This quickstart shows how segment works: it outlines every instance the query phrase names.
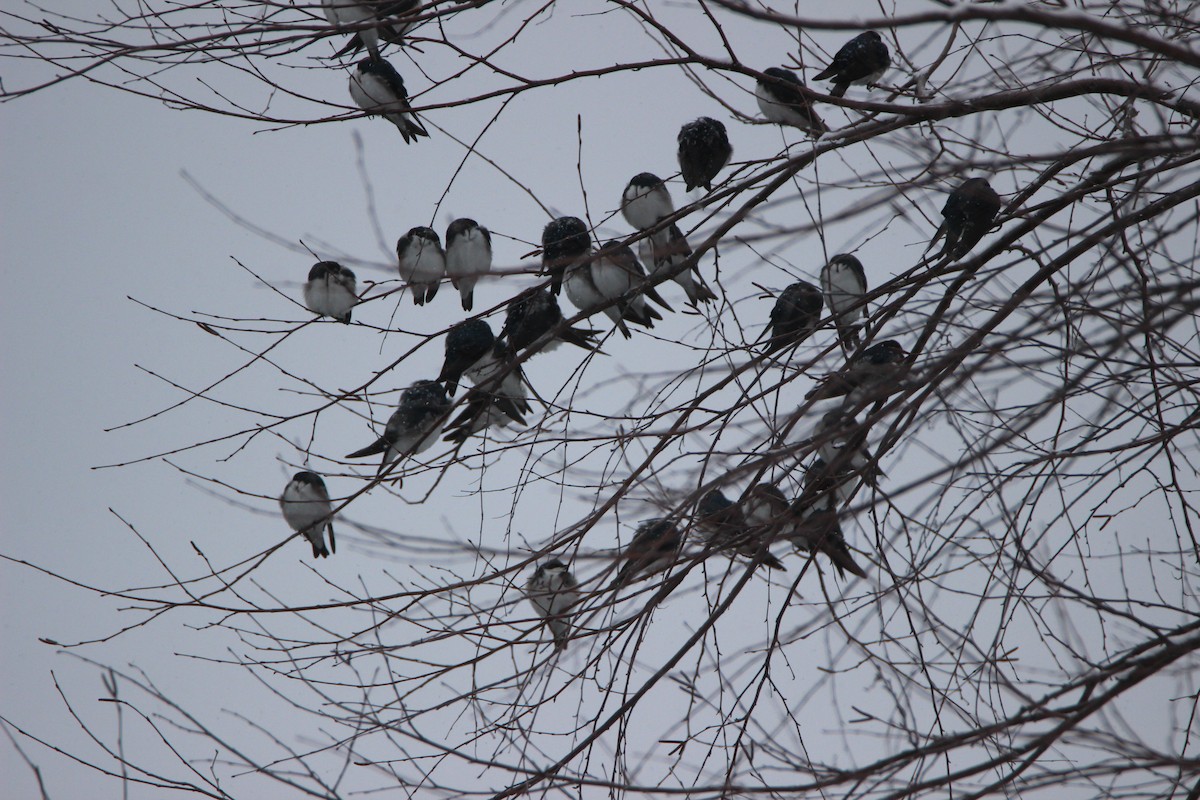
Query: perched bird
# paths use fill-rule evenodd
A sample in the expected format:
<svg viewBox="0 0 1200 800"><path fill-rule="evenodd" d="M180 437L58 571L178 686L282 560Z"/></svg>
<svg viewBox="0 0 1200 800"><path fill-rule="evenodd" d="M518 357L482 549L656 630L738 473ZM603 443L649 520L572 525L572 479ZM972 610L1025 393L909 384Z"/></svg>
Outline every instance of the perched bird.
<svg viewBox="0 0 1200 800"><path fill-rule="evenodd" d="M491 238L489 231L471 219L461 218L451 222L447 229L445 251L446 273L454 287L459 290L463 309L469 312L473 307L473 290L479 278L490 271L492 262Z"/></svg>
<svg viewBox="0 0 1200 800"><path fill-rule="evenodd" d="M879 394L881 398L899 390L896 380L901 371L907 353L895 340L888 340L875 344L852 356L840 372L829 375L805 395L807 399L825 399L847 395L850 402L855 403L874 394Z"/></svg>
<svg viewBox="0 0 1200 800"><path fill-rule="evenodd" d="M464 374L474 383L477 390L485 393L493 399L493 404L515 422L524 426L523 415L531 412L527 397L525 376L521 365L513 360L514 353L506 341L497 340L489 352L469 367Z"/></svg>
<svg viewBox="0 0 1200 800"><path fill-rule="evenodd" d="M749 491L747 496L742 505L744 517L748 525L760 528L770 528L778 525L788 512L790 504L783 492L773 483L756 483Z"/></svg>
<svg viewBox="0 0 1200 800"><path fill-rule="evenodd" d="M819 455L805 471L802 494L794 502L793 511L800 512L811 509L824 510L835 510L847 504L852 498L857 488L856 480L857 474L853 468L843 466L835 469Z"/></svg>
<svg viewBox="0 0 1200 800"><path fill-rule="evenodd" d="M868 429L860 424L855 416L839 408L823 415L814 429L812 439L818 444L817 451L818 460L830 475L861 475L871 485L876 485L876 478L883 473L877 465L871 466L874 459L866 444ZM814 479L820 475L820 469L813 473Z"/></svg>
<svg viewBox="0 0 1200 800"><path fill-rule="evenodd" d="M355 54L365 46L372 56L379 57L379 39L394 44L399 44L415 24L411 19L420 13L422 0L323 0L325 14L330 23L338 27L352 27L373 19L376 24L353 34L350 40L335 54L335 58L348 54Z"/></svg>
<svg viewBox="0 0 1200 800"><path fill-rule="evenodd" d="M439 382L420 379L403 391L397 408L388 421L384 433L376 442L350 454L345 458L359 458L382 453L383 457L377 474L382 474L390 463L399 459L423 452L437 441L442 431L445 419L452 404Z"/></svg>
<svg viewBox="0 0 1200 800"><path fill-rule="evenodd" d="M472 318L454 325L447 333L445 344L445 359L437 380L444 383L449 396L453 396L464 373L478 362L490 357L496 338L489 324L482 319Z"/></svg>
<svg viewBox="0 0 1200 800"><path fill-rule="evenodd" d="M478 388L473 388L468 391L464 408L457 416L446 425L443 441L455 443L465 442L470 436L491 427L507 427L511 421L524 427L526 421L509 398Z"/></svg>
<svg viewBox="0 0 1200 800"><path fill-rule="evenodd" d="M769 353L800 344L814 331L821 315L823 305L821 289L805 281L797 281L786 288L778 297L770 314L767 330L768 339L765 352Z"/></svg>
<svg viewBox="0 0 1200 800"><path fill-rule="evenodd" d="M636 530L634 536L622 554L625 562L608 588L613 589L627 585L640 577L653 574L666 569L674 563L683 544L683 536L673 522L669 519L658 518L642 521Z"/></svg>
<svg viewBox="0 0 1200 800"><path fill-rule="evenodd" d="M810 508L798 511L789 536L798 549L811 553L821 553L828 557L838 571L839 577L843 577L847 571L859 577L866 578L866 572L854 561L841 530L838 515L835 510L826 508L820 509Z"/></svg>
<svg viewBox="0 0 1200 800"><path fill-rule="evenodd" d="M985 178L969 178L951 192L942 210L944 220L927 247L927 251L944 235L945 241L939 255L954 260L966 255L981 239L991 227L1001 207L1001 199Z"/></svg>
<svg viewBox="0 0 1200 800"><path fill-rule="evenodd" d="M694 306L715 300L716 296L704 282L700 275L698 265L693 264L691 268L680 271L678 267L692 255L692 251L684 235L677 225L673 223L667 228L639 240L639 258L654 277L665 271L672 273L672 279L684 289L690 303Z"/></svg>
<svg viewBox="0 0 1200 800"><path fill-rule="evenodd" d="M551 559L538 566L526 584L526 595L540 617L545 620L555 644L555 649L561 651L567 647L571 633L570 610L579 603L581 596L578 590L578 583L565 564L557 559Z"/></svg>
<svg viewBox="0 0 1200 800"><path fill-rule="evenodd" d="M390 63L380 58L374 57L361 60L349 78L349 88L352 99L367 115L381 116L393 123L399 130L406 143L415 142L420 136L430 136L411 109L403 79Z"/></svg>
<svg viewBox="0 0 1200 800"><path fill-rule="evenodd" d="M647 303L646 298L650 297L666 309L672 310L653 286L647 284L645 270L629 246L615 240L605 245L590 265L591 280L603 303L615 303L604 308L604 313L610 317L627 339L630 334L622 319L652 329L655 321L662 319L662 315Z"/></svg>
<svg viewBox="0 0 1200 800"><path fill-rule="evenodd" d="M440 238L432 228L419 226L411 229L398 240L396 249L399 262L399 273L413 292L413 300L416 305L422 305L434 299L446 270L446 258L442 248Z"/></svg>
<svg viewBox="0 0 1200 800"><path fill-rule="evenodd" d="M794 72L786 69L773 67L766 70L756 84L756 97L759 107L766 119L777 124L793 126L817 137L827 132L828 128L813 108L813 103L807 94L807 90Z"/></svg>
<svg viewBox="0 0 1200 800"><path fill-rule="evenodd" d="M315 314L327 316L349 325L351 319L351 310L358 302L356 291L356 278L352 271L333 261L323 261L316 264L311 268L303 290L304 301L307 308Z"/></svg>
<svg viewBox="0 0 1200 800"><path fill-rule="evenodd" d="M889 51L881 36L875 31L867 31L852 39L838 50L829 66L814 76L814 80L831 80L834 85L829 94L835 97L842 97L851 84L864 85L876 83L888 69L891 63Z"/></svg>
<svg viewBox="0 0 1200 800"><path fill-rule="evenodd" d="M708 117L701 117L682 126L678 135L678 160L687 191L702 186L710 192L712 180L731 158L732 150L725 127L721 122Z"/></svg>
<svg viewBox="0 0 1200 800"><path fill-rule="evenodd" d="M636 175L630 180L622 196L621 212L628 223L637 230L643 231L652 228L661 220L675 213L672 198L664 182L654 174L644 172Z"/></svg>
<svg viewBox="0 0 1200 800"><path fill-rule="evenodd" d="M595 338L598 331L571 326L561 327L564 319L557 301L551 292L534 286L517 295L508 304L505 323L499 337L507 340L514 351L524 349L546 352L555 349L562 341L590 351L597 350Z"/></svg>
<svg viewBox="0 0 1200 800"><path fill-rule="evenodd" d="M834 255L823 268L820 277L821 287L834 322L842 348L847 351L857 348L859 341L859 330L862 326L861 320L867 317L867 309L862 300L868 288L864 269L858 258L849 254Z"/></svg>
<svg viewBox="0 0 1200 800"><path fill-rule="evenodd" d="M586 260L591 251L592 243L591 236L585 223L577 217L563 216L553 220L544 227L542 235L542 274L548 274L552 277L550 289L554 295L559 295L565 270L572 264Z"/></svg>
<svg viewBox="0 0 1200 800"><path fill-rule="evenodd" d="M764 547L762 538L755 535L754 526L747 520L743 508L729 500L719 489L714 488L708 491L699 502L694 520L711 546L722 549L731 549L737 553L750 558L757 557L762 552L761 559L763 564L772 569L785 569L782 563Z"/></svg>
<svg viewBox="0 0 1200 800"><path fill-rule="evenodd" d="M312 544L313 558L326 557L337 550L332 522L333 515L330 497L323 479L317 474L306 470L295 474L284 490L279 500L284 519L293 530L303 535ZM329 536L329 548L324 545L324 534L327 529Z"/></svg>

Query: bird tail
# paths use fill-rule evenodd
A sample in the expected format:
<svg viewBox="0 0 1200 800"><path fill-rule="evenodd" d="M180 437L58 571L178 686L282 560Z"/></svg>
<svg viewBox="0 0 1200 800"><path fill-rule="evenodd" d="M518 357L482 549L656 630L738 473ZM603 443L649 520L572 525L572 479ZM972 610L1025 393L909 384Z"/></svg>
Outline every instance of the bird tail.
<svg viewBox="0 0 1200 800"><path fill-rule="evenodd" d="M674 313L674 309L659 293L653 285L647 284L644 293L648 298L656 303L667 311Z"/></svg>
<svg viewBox="0 0 1200 800"><path fill-rule="evenodd" d="M835 74L835 70L832 64L813 77L812 81L820 81L827 80Z"/></svg>
<svg viewBox="0 0 1200 800"><path fill-rule="evenodd" d="M843 97L849 86L848 84L839 83L834 85L830 92L831 96L839 98Z"/></svg>
<svg viewBox="0 0 1200 800"><path fill-rule="evenodd" d="M336 544L334 530L332 522L328 522L326 528L329 535L329 551L336 554Z"/></svg>
<svg viewBox="0 0 1200 800"><path fill-rule="evenodd" d="M574 327L568 327L558 334L558 338L566 342L589 351L599 352L598 344L595 341L595 337L600 332L594 329L589 329Z"/></svg>
<svg viewBox="0 0 1200 800"><path fill-rule="evenodd" d="M703 281L697 273L690 281L682 285L692 305L697 306L701 303L707 303L717 300L717 296Z"/></svg>
<svg viewBox="0 0 1200 800"><path fill-rule="evenodd" d="M345 456L345 458L361 458L385 452L388 448L388 441L381 436L377 441L366 447Z"/></svg>

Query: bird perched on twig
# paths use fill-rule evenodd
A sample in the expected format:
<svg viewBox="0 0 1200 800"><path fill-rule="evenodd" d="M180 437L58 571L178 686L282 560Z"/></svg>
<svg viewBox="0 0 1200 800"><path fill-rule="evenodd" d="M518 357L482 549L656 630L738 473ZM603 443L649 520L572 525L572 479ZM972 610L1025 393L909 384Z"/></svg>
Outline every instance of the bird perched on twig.
<svg viewBox="0 0 1200 800"><path fill-rule="evenodd" d="M526 584L526 596L549 628L556 650L562 651L567 647L571 633L571 609L579 603L581 596L578 590L578 582L570 572L567 566L557 559L551 559L538 566Z"/></svg>
<svg viewBox="0 0 1200 800"><path fill-rule="evenodd" d="M490 357L496 340L489 323L481 319L471 318L456 324L447 332L445 344L445 358L437 380L445 384L448 395L452 398L464 374L477 363Z"/></svg>
<svg viewBox="0 0 1200 800"><path fill-rule="evenodd" d="M627 585L640 577L650 575L668 568L674 563L683 544L683 536L671 519L656 518L642 521L638 526L632 539L621 555L625 562L608 588L614 589Z"/></svg>
<svg viewBox="0 0 1200 800"><path fill-rule="evenodd" d="M690 268L682 270L678 269L692 254L692 250L679 226L673 223L668 228L653 233L639 241L639 257L653 276L666 272L670 273L673 280L683 288L690 304L694 306L716 300L716 296L706 284L700 274L698 264L693 264Z"/></svg>
<svg viewBox="0 0 1200 800"><path fill-rule="evenodd" d="M559 295L565 271L573 264L586 262L592 248L592 240L586 224L579 218L572 216L563 216L553 220L544 227L542 235L542 274L549 274L551 278L550 291L555 295Z"/></svg>
<svg viewBox="0 0 1200 800"><path fill-rule="evenodd" d="M818 460L824 463L831 473L859 475L870 485L877 486L877 478L883 474L866 444L868 431L867 426L861 425L855 416L847 413L840 407L823 415L813 431L813 441L818 444L817 451Z"/></svg>
<svg viewBox="0 0 1200 800"><path fill-rule="evenodd" d="M413 292L413 300L416 305L422 305L434 299L446 270L446 259L437 233L431 227L419 226L411 229L398 240L396 249L399 262L399 274Z"/></svg>
<svg viewBox="0 0 1200 800"><path fill-rule="evenodd" d="M279 500L284 519L293 530L303 535L311 544L314 558L326 557L337 550L332 522L333 514L329 493L321 476L309 471L297 472L286 486ZM324 536L326 530L329 535L329 548L325 547Z"/></svg>
<svg viewBox="0 0 1200 800"><path fill-rule="evenodd" d="M766 119L774 123L798 128L816 138L827 132L828 128L814 109L806 88L795 73L787 69L774 67L766 69L756 85L756 97L759 107Z"/></svg>
<svg viewBox="0 0 1200 800"><path fill-rule="evenodd" d="M725 127L720 121L707 117L701 117L682 126L678 135L678 160L687 191L702 186L710 192L712 180L731 158L732 150Z"/></svg>
<svg viewBox="0 0 1200 800"><path fill-rule="evenodd" d="M850 85L867 85L876 83L888 69L891 63L889 51L881 36L875 31L867 31L850 40L837 51L829 66L814 76L814 80L830 80L834 84L829 93L835 97L842 97Z"/></svg>
<svg viewBox="0 0 1200 800"><path fill-rule="evenodd" d="M562 325L564 318L555 296L545 289L534 287L522 292L512 299L507 306L506 319L499 338L507 339L514 351L528 348L535 351L547 352L566 342L590 351L596 351L596 330Z"/></svg>
<svg viewBox="0 0 1200 800"><path fill-rule="evenodd" d="M462 307L466 312L473 309L473 291L479 279L489 273L492 265L492 248L490 232L470 218L458 218L449 224L446 234L445 257L446 273L455 288L459 291Z"/></svg>
<svg viewBox="0 0 1200 800"><path fill-rule="evenodd" d="M398 128L406 144L414 142L420 137L429 135L411 108L403 79L390 63L378 57L370 57L359 62L349 78L349 90L353 100L367 115L384 117Z"/></svg>
<svg viewBox="0 0 1200 800"><path fill-rule="evenodd" d="M330 23L337 27L355 27L372 20L376 23L354 33L348 42L333 57L338 58L344 55L356 53L365 46L373 57L379 57L379 40L398 45L416 23L411 20L421 12L422 0L323 0L324 12Z"/></svg>
<svg viewBox="0 0 1200 800"><path fill-rule="evenodd" d="M770 569L785 570L784 565L767 550L767 544L761 536L763 532L748 521L742 507L729 500L719 489L714 488L708 491L699 502L694 520L710 545L715 548L734 552L752 559L757 558Z"/></svg>
<svg viewBox="0 0 1200 800"><path fill-rule="evenodd" d="M931 249L944 235L945 241L938 256L955 260L967 254L982 238L992 226L1001 207L1001 199L984 177L969 178L951 192L942 210L944 221L939 227L926 250Z"/></svg>
<svg viewBox="0 0 1200 800"><path fill-rule="evenodd" d="M388 421L383 435L372 444L350 454L345 458L359 458L382 453L383 457L377 475L382 473L391 462L425 451L437 441L442 431L445 419L452 405L441 384L431 380L418 380L403 391L397 408Z"/></svg>
<svg viewBox="0 0 1200 800"><path fill-rule="evenodd" d="M304 301L307 308L315 314L328 316L342 323L350 324L352 309L358 302L356 291L356 278L352 271L333 261L323 261L316 264L311 268L303 290Z"/></svg>
<svg viewBox="0 0 1200 800"><path fill-rule="evenodd" d="M795 518L789 536L798 549L811 553L821 553L827 556L836 568L840 577L844 577L846 571L865 579L866 573L854 560L846 543L840 527L838 513L831 508L795 510Z"/></svg>
<svg viewBox="0 0 1200 800"><path fill-rule="evenodd" d="M895 340L888 340L872 345L865 350L850 357L841 371L827 376L816 386L806 394L806 399L819 400L849 395L848 402L857 403L876 394L881 398L896 392L901 388L896 381L902 370L907 353Z"/></svg>
<svg viewBox="0 0 1200 800"><path fill-rule="evenodd" d="M766 334L768 338L764 352L768 354L789 347L794 347L803 342L815 329L821 317L823 304L821 291L810 283L801 280L790 285L781 292L770 313Z"/></svg>
<svg viewBox="0 0 1200 800"><path fill-rule="evenodd" d="M674 214L675 210L671 196L663 180L652 173L644 172L636 175L629 181L622 195L621 212L628 223L636 229L642 231L651 229L660 221Z"/></svg>
<svg viewBox="0 0 1200 800"><path fill-rule="evenodd" d="M859 331L862 326L861 320L867 318L867 309L862 300L867 290L867 282L863 266L857 257L850 254L840 254L832 257L822 270L820 277L821 285L838 334L839 341L844 351L848 352L858 347Z"/></svg>

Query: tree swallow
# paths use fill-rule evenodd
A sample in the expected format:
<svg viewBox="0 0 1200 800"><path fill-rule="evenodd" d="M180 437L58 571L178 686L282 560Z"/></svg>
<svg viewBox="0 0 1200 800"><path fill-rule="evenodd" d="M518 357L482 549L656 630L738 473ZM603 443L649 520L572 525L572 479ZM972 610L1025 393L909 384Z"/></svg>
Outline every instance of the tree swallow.
<svg viewBox="0 0 1200 800"><path fill-rule="evenodd" d="M455 443L463 443L472 435L491 427L507 427L511 421L523 426L527 423L511 399L495 393L475 387L468 390L464 408L457 416L446 425L443 441Z"/></svg>
<svg viewBox="0 0 1200 800"><path fill-rule="evenodd" d="M823 268L819 279L843 349L848 352L857 347L859 342L860 319L865 319L867 315L866 305L861 301L867 290L867 283L863 266L855 256L848 254L835 255Z"/></svg>
<svg viewBox="0 0 1200 800"><path fill-rule="evenodd" d="M413 300L416 305L422 305L432 300L437 293L440 283L446 271L446 260L438 235L432 228L420 226L411 229L397 241L397 252L400 276L406 282L413 293Z"/></svg>
<svg viewBox="0 0 1200 800"><path fill-rule="evenodd" d="M888 69L891 63L888 47L876 31L867 31L855 37L838 50L829 66L814 76L814 80L831 80L834 85L829 94L835 97L842 97L851 84L864 85L876 83Z"/></svg>
<svg viewBox="0 0 1200 800"><path fill-rule="evenodd" d="M557 301L549 290L533 287L517 295L508 304L505 323L499 338L507 339L514 351L526 349L545 352L555 349L562 341L590 351L597 351L595 337L598 331L570 326L559 329L564 319Z"/></svg>
<svg viewBox="0 0 1200 800"><path fill-rule="evenodd" d="M893 339L875 344L865 350L850 357L841 371L828 376L806 394L806 399L825 399L848 395L851 402L858 403L857 396L869 396L885 384L891 384L878 394L885 396L899 390L896 380L908 353Z"/></svg>
<svg viewBox="0 0 1200 800"><path fill-rule="evenodd" d="M624 324L624 320L652 329L655 320L662 320L662 314L647 304L646 297L651 297L665 308L671 309L653 287L646 283L645 270L629 246L615 240L604 246L590 265L591 282L603 303L617 301L615 305L605 306L604 311L627 339L632 335Z"/></svg>
<svg viewBox="0 0 1200 800"><path fill-rule="evenodd" d="M673 522L669 519L657 518L643 521L639 524L632 539L622 554L625 562L608 588L613 589L627 585L642 576L647 576L666 569L675 562L683 543L683 537Z"/></svg>
<svg viewBox="0 0 1200 800"><path fill-rule="evenodd" d="M743 508L732 502L717 488L708 491L700 500L694 520L709 544L715 548L732 551L749 558L756 558L762 550L761 563L772 569L785 569L782 563L763 546L761 537L754 535L759 532L747 521Z"/></svg>
<svg viewBox="0 0 1200 800"><path fill-rule="evenodd" d="M572 264L586 259L591 252L592 240L586 224L577 217L565 216L554 219L544 227L542 235L542 274L549 274L552 278L550 289L554 295L559 295L565 270Z"/></svg>
<svg viewBox="0 0 1200 800"><path fill-rule="evenodd" d="M578 590L578 583L567 567L559 559L551 559L538 566L526 584L526 595L540 617L545 620L555 644L555 649L561 651L567 647L571 632L571 610L580 602L581 596Z"/></svg>
<svg viewBox="0 0 1200 800"><path fill-rule="evenodd" d="M313 313L330 317L348 325L351 320L351 310L358 302L356 291L356 278L352 271L333 261L322 261L314 265L311 269L303 289L303 296L306 307Z"/></svg>
<svg viewBox="0 0 1200 800"><path fill-rule="evenodd" d="M942 212L944 220L928 246L927 251L944 235L945 241L939 255L954 260L966 255L981 239L991 227L1001 207L1001 199L985 178L969 178L950 193Z"/></svg>
<svg viewBox="0 0 1200 800"><path fill-rule="evenodd" d="M350 27L374 19L377 25L354 33L349 42L336 53L335 58L356 53L366 45L371 56L379 57L378 43L380 39L392 44L399 44L415 24L411 19L420 13L422 0L323 0L324 11L331 24L338 27Z"/></svg>
<svg viewBox="0 0 1200 800"><path fill-rule="evenodd" d="M797 512L790 536L797 548L810 553L821 553L828 557L838 571L839 577L843 577L847 571L861 578L867 577L865 571L854 561L841 530L837 512L831 509L806 508Z"/></svg>
<svg viewBox="0 0 1200 800"><path fill-rule="evenodd" d="M368 115L381 116L393 123L399 130L406 143L415 142L419 136L429 136L411 109L403 79L390 63L380 58L368 58L359 62L355 70L351 74L349 84L350 94L355 103Z"/></svg>
<svg viewBox="0 0 1200 800"><path fill-rule="evenodd" d="M476 388L486 393L494 399L494 404L515 422L524 426L523 415L531 412L527 397L525 377L521 365L514 361L514 354L509 344L501 340L496 340L490 352L469 367L465 374L475 384Z"/></svg>
<svg viewBox="0 0 1200 800"><path fill-rule="evenodd" d="M445 359L437 380L444 383L449 396L453 396L465 372L478 362L489 357L496 339L489 324L482 319L472 318L454 325L447 333L445 344Z"/></svg>
<svg viewBox="0 0 1200 800"><path fill-rule="evenodd" d="M732 150L724 124L709 117L701 117L682 126L678 135L678 160L687 191L702 186L710 192L712 180L731 158Z"/></svg>
<svg viewBox="0 0 1200 800"><path fill-rule="evenodd" d="M756 89L756 96L759 107L766 119L776 124L792 126L801 129L816 138L827 132L828 128L815 111L806 89L796 74L790 70L772 67L766 70L757 82Z"/></svg>
<svg viewBox="0 0 1200 800"><path fill-rule="evenodd" d="M638 241L640 259L654 277L662 272L673 272L672 279L684 289L690 303L694 306L716 300L716 296L705 284L699 272L698 265L682 271L677 271L677 267L692 255L692 251L684 235L677 225L673 223L667 228L654 233Z"/></svg>
<svg viewBox="0 0 1200 800"><path fill-rule="evenodd" d="M752 486L743 504L743 511L746 522L749 526L766 529L778 524L788 511L791 504L783 493L774 483L758 483Z"/></svg>
<svg viewBox="0 0 1200 800"><path fill-rule="evenodd" d="M454 287L459 290L463 309L469 312L473 307L473 290L479 278L490 271L492 262L492 250L490 232L471 219L461 218L451 222L447 229L445 250L446 272Z"/></svg>
<svg viewBox="0 0 1200 800"><path fill-rule="evenodd" d="M331 502L324 480L317 474L306 470L295 474L284 490L279 500L284 519L293 530L303 535L312 544L313 558L326 557L337 550L332 523L333 515ZM327 529L329 534L329 548L324 545L324 533Z"/></svg>
<svg viewBox="0 0 1200 800"><path fill-rule="evenodd" d="M807 281L797 281L786 288L779 296L770 314L770 320L767 331L769 337L765 352L769 353L801 344L814 330L820 319L823 305L821 290Z"/></svg>
<svg viewBox="0 0 1200 800"><path fill-rule="evenodd" d="M381 474L391 462L425 451L437 441L442 431L445 419L451 407L451 403L440 383L429 380L419 380L403 391L397 408L388 421L383 435L374 443L350 454L345 458L360 458L382 453L383 457L377 474Z"/></svg>
<svg viewBox="0 0 1200 800"><path fill-rule="evenodd" d="M866 444L868 429L859 424L856 417L839 408L825 414L814 428L813 440L818 443L817 460L830 477L844 477L847 473L851 476L860 475L872 486L876 485L877 477L883 473L877 465L870 466L874 460ZM814 480L821 476L821 471L815 463L806 478L811 474ZM843 500L850 498L843 496Z"/></svg>
<svg viewBox="0 0 1200 800"><path fill-rule="evenodd" d="M636 229L642 231L652 228L662 219L675 213L672 198L664 182L654 174L645 172L634 176L629 182L623 193L621 211L627 222Z"/></svg>

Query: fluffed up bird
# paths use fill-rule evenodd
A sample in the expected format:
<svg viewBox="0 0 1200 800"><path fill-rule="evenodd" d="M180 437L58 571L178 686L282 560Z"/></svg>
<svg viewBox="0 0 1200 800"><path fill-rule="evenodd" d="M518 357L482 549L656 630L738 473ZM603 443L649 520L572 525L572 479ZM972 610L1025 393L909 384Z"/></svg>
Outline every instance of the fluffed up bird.
<svg viewBox="0 0 1200 800"><path fill-rule="evenodd" d="M579 603L581 596L578 590L578 583L565 564L557 559L551 559L538 566L526 584L526 596L549 628L556 650L562 651L567 647L571 633L571 610Z"/></svg>
<svg viewBox="0 0 1200 800"><path fill-rule="evenodd" d="M629 584L641 577L650 575L669 568L676 560L683 543L683 537L675 524L669 519L658 518L641 521L632 539L621 555L625 562L608 588L615 589Z"/></svg>
<svg viewBox="0 0 1200 800"><path fill-rule="evenodd" d="M349 88L352 99L367 115L384 117L398 128L406 143L415 142L420 136L430 136L411 109L403 79L390 63L380 58L367 58L358 63L349 80Z"/></svg>
<svg viewBox="0 0 1200 800"><path fill-rule="evenodd" d="M868 427L859 423L856 417L841 408L825 413L814 429L812 439L817 445L817 460L822 463L830 476L841 477L848 473L852 476L860 476L870 485L877 486L877 478L883 474L867 446ZM821 475L819 468L811 476L814 480ZM806 473L806 484L810 476Z"/></svg>
<svg viewBox="0 0 1200 800"><path fill-rule="evenodd" d="M413 292L413 300L416 305L423 305L434 298L446 271L446 258L437 233L430 227L418 226L411 229L398 240L396 249L399 263L399 274Z"/></svg>
<svg viewBox="0 0 1200 800"><path fill-rule="evenodd" d="M814 76L814 80L830 80L834 84L829 93L835 97L842 97L850 85L867 85L876 83L890 67L891 61L889 51L881 36L875 31L867 31L852 39L838 50L829 66Z"/></svg>
<svg viewBox="0 0 1200 800"><path fill-rule="evenodd" d="M724 124L708 117L701 117L682 126L678 134L678 160L687 191L702 186L710 192L712 180L729 161L732 155L732 149Z"/></svg>
<svg viewBox="0 0 1200 800"><path fill-rule="evenodd" d="M490 427L507 427L510 421L522 426L526 424L524 415L530 413L525 377L521 366L513 360L513 354L507 342L495 340L489 349L464 369L464 373L476 386L468 393L465 409L447 425L444 441L463 442L471 435ZM460 352L459 364L476 351ZM460 334L467 323L459 323ZM447 348L451 344L448 335Z"/></svg>
<svg viewBox="0 0 1200 800"><path fill-rule="evenodd" d="M785 570L783 564L767 550L768 541L763 539L761 530L747 520L743 508L731 501L717 488L707 491L698 504L694 521L712 547L723 550L729 550L749 558L760 558L763 564L772 569Z"/></svg>
<svg viewBox="0 0 1200 800"><path fill-rule="evenodd" d="M489 231L471 219L461 217L451 222L446 231L445 255L446 273L453 285L459 292L463 310L470 311L473 307L473 291L479 278L489 273L492 265L492 245Z"/></svg>
<svg viewBox="0 0 1200 800"><path fill-rule="evenodd" d="M840 254L835 256L823 267L820 277L821 286L838 334L839 341L843 349L848 352L857 347L859 342L859 331L867 314L866 304L861 301L867 290L867 283L864 268L859 259L850 254Z"/></svg>
<svg viewBox="0 0 1200 800"><path fill-rule="evenodd" d="M786 348L794 347L803 342L815 329L820 319L823 305L821 290L812 284L801 280L790 285L779 295L771 312L766 333L768 337L765 352L770 353Z"/></svg>
<svg viewBox="0 0 1200 800"><path fill-rule="evenodd" d="M632 337L625 320L652 329L655 321L663 317L645 301L648 295L666 308L670 308L653 287L647 284L644 268L628 246L615 241L605 245L592 261L573 264L569 269L565 281L568 298L582 311L587 312L603 306L603 310L626 338Z"/></svg>
<svg viewBox="0 0 1200 800"><path fill-rule="evenodd" d="M496 393L472 387L467 393L464 408L457 416L446 425L443 441L455 443L463 443L471 436L490 427L505 428L512 422L522 426L526 424L521 412L511 399Z"/></svg>
<svg viewBox="0 0 1200 800"><path fill-rule="evenodd" d="M694 306L716 300L716 296L704 282L699 272L698 264L694 264L688 269L680 270L679 267L692 255L692 251L683 233L675 223L638 241L639 257L652 276L667 272L671 273L671 278L684 289L689 302Z"/></svg>
<svg viewBox="0 0 1200 800"><path fill-rule="evenodd" d="M295 474L284 490L279 500L284 519L293 530L301 534L311 543L314 558L326 557L337 550L332 522L333 515L330 497L323 479L317 474L306 470ZM329 536L329 547L325 547L324 534L327 529Z"/></svg>
<svg viewBox="0 0 1200 800"><path fill-rule="evenodd" d="M766 119L774 123L798 128L817 138L829 130L814 108L806 88L795 73L787 69L773 67L766 70L756 84L756 97L759 107Z"/></svg>
<svg viewBox="0 0 1200 800"><path fill-rule="evenodd" d="M350 454L345 458L360 458L382 453L383 457L377 475L382 473L391 462L423 452L437 442L442 431L445 419L451 407L451 403L441 384L431 380L419 380L403 391L396 411L390 416L383 435L376 442Z"/></svg>
<svg viewBox="0 0 1200 800"><path fill-rule="evenodd" d="M545 352L555 349L563 342L591 351L597 351L596 330L570 326L560 327L564 320L561 310L555 297L549 290L534 287L521 292L508 303L505 323L499 337L508 341L514 351L524 349Z"/></svg>
<svg viewBox="0 0 1200 800"><path fill-rule="evenodd" d="M544 227L542 235L542 274L551 275L550 291L555 295L560 294L564 273L572 264L585 262L591 252L592 244L591 236L586 225L581 219L571 216L563 216L553 220Z"/></svg>
<svg viewBox="0 0 1200 800"><path fill-rule="evenodd" d="M843 577L847 571L859 577L866 578L866 573L854 560L846 543L840 525L838 514L835 510L809 508L797 512L789 537L798 549L811 553L821 553L828 557L838 571L839 577Z"/></svg>
<svg viewBox="0 0 1200 800"><path fill-rule="evenodd" d="M637 230L647 230L654 227L659 221L675 213L673 202L668 189L662 179L652 173L644 172L636 175L630 180L622 195L621 213L629 224Z"/></svg>
<svg viewBox="0 0 1200 800"><path fill-rule="evenodd" d="M479 361L490 358L496 339L489 324L482 319L472 318L454 325L447 333L445 344L445 358L437 380L445 384L448 395L452 398L464 374Z"/></svg>
<svg viewBox="0 0 1200 800"><path fill-rule="evenodd" d="M356 278L352 271L333 261L322 261L314 265L310 270L303 291L305 306L313 313L330 317L342 323L350 324L352 309L358 302L356 291Z"/></svg>
<svg viewBox="0 0 1200 800"><path fill-rule="evenodd" d="M902 370L907 353L895 340L887 340L875 344L851 357L841 371L828 376L806 394L806 399L820 400L849 395L848 401L855 404L876 394L879 400L899 390L896 380Z"/></svg>
<svg viewBox="0 0 1200 800"><path fill-rule="evenodd" d="M364 47L376 58L379 54L379 43L380 39L392 44L400 44L415 23L411 20L421 12L422 0L323 0L325 15L332 25L342 28L355 27L372 20L376 23L355 33L350 40L335 54L335 58L356 53Z"/></svg>
<svg viewBox="0 0 1200 800"><path fill-rule="evenodd" d="M756 483L749 491L742 505L744 516L748 525L762 529L778 527L788 512L790 504L783 492L774 483Z"/></svg>
<svg viewBox="0 0 1200 800"><path fill-rule="evenodd" d="M944 221L935 234L926 250L931 249L943 235L946 239L938 256L955 260L967 254L982 238L992 226L1001 207L1001 199L985 178L969 178L951 192L942 210Z"/></svg>

